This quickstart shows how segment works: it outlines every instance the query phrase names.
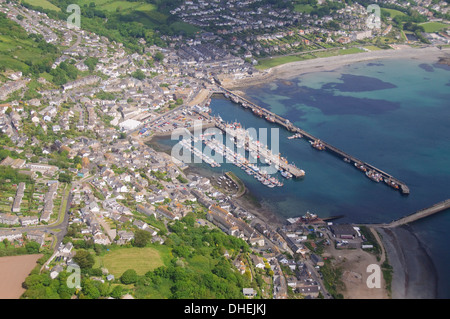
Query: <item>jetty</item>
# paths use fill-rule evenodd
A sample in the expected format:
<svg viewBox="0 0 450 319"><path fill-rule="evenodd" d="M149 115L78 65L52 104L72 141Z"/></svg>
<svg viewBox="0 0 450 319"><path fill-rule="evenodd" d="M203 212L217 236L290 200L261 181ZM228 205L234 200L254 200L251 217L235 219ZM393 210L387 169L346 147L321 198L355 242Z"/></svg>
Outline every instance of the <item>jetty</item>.
<svg viewBox="0 0 450 319"><path fill-rule="evenodd" d="M366 176L375 182L382 182L405 195L409 195L410 191L408 186L403 182L386 172L349 154L330 144L323 141L304 130L294 125L288 120L264 108L229 90L221 86L217 86L213 93L220 93L231 100L233 102L240 105L245 108L250 110L257 116L264 118L268 121L279 125L310 142L313 147L320 151L326 151L340 158L359 170L365 173Z"/></svg>
<svg viewBox="0 0 450 319"><path fill-rule="evenodd" d="M420 210L396 220L393 221L387 224L383 224L369 225L371 226L387 228L391 228L400 226L411 223L416 221L449 209L450 209L450 198L441 202L435 204L431 206Z"/></svg>
<svg viewBox="0 0 450 319"><path fill-rule="evenodd" d="M266 161L266 163L273 164L277 167L277 170L283 171L288 173L296 178L300 178L306 175L304 171L293 164L288 162L285 158L283 158L278 154L274 154L265 146L258 142L260 141L245 140L246 136L240 136L239 131L231 129L224 123L218 120L215 121L216 127L225 132L229 136L233 137L235 140L235 144L239 141L244 141L243 146L246 150L260 158L264 158Z"/></svg>

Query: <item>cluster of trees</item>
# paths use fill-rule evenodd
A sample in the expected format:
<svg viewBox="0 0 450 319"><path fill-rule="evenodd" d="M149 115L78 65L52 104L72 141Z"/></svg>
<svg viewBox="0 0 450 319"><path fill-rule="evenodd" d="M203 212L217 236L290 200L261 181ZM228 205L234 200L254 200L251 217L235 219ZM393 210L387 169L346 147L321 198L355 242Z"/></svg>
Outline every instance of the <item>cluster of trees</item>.
<svg viewBox="0 0 450 319"><path fill-rule="evenodd" d="M312 10L310 14L311 16L316 15L319 17L323 17L327 15L329 15L334 12L345 7L345 3L337 2L327 1L321 5L313 5L314 9Z"/></svg>
<svg viewBox="0 0 450 319"><path fill-rule="evenodd" d="M135 71L130 75L133 77L137 79L142 81L142 79L143 81L146 77L145 73L141 70L139 69Z"/></svg>
<svg viewBox="0 0 450 319"><path fill-rule="evenodd" d="M0 166L0 183L3 184L8 180L12 183L21 183L19 182L32 183L33 179L29 176L25 174L21 174L17 169L12 168L8 166Z"/></svg>
<svg viewBox="0 0 450 319"><path fill-rule="evenodd" d="M89 277L103 275L101 268L93 268L95 264L95 255L100 255L106 252L107 246L94 245L92 241L77 240L73 241L76 253L72 260L81 268L81 291L67 288L67 279L70 274L62 271L55 280L51 280L48 272L43 273L33 272L31 276L26 279L24 286L27 290L23 296L25 298L69 298L76 293L80 299L94 299L110 297L119 298L132 289L137 298L155 297L155 294L164 298L182 299L191 298L200 298L204 299L219 298L237 299L243 297L241 288L248 287L259 288L260 281L256 280L251 281L248 274L241 275L234 267L231 260L224 257L225 249L235 256L240 254L244 256L251 251L245 241L226 234L219 230L206 227L198 227L196 220L202 213L191 213L182 219L169 224L170 233L164 244L170 252L171 259L162 266L148 272L144 275L138 275L134 269L128 269L118 278L114 281L114 285L110 282L102 283ZM151 237L149 233L141 230L136 230L132 247L149 247ZM63 242L66 243L70 237L76 237L79 230L76 226L71 226ZM90 252L93 248L96 254Z"/></svg>
<svg viewBox="0 0 450 319"><path fill-rule="evenodd" d="M0 244L0 257L9 256L15 256L29 254L36 254L40 252L41 247L39 243L32 241L25 242L25 244L21 246L16 247L6 239L4 239Z"/></svg>
<svg viewBox="0 0 450 319"><path fill-rule="evenodd" d="M84 64L88 67L89 71L93 72L95 69L95 68L99 61L99 59L95 57L89 57L85 59Z"/></svg>
<svg viewBox="0 0 450 319"><path fill-rule="evenodd" d="M165 297L176 299L197 298L242 298L242 288L256 285L255 281L250 283L249 279L235 270L230 260L224 257L225 249L235 254L241 253L246 255L250 250L246 242L242 240L226 234L219 230L205 227L196 227L196 215L192 213L180 220L173 222L169 227L171 233L164 244L170 247L174 257L169 264L148 272L143 277L139 277L136 281L136 293L144 296L151 291L161 291L163 287L169 288L171 294Z"/></svg>
<svg viewBox="0 0 450 319"><path fill-rule="evenodd" d="M76 79L78 76L78 69L71 63L64 61L57 67L49 72L53 77L53 83L57 85L62 85L68 82L68 81L72 81Z"/></svg>
<svg viewBox="0 0 450 319"><path fill-rule="evenodd" d="M30 47L26 48L33 52L32 58L21 60L27 67L20 70L26 75L37 77L42 73L51 71L51 67L57 56L59 50L56 46L45 41L42 35L38 34L28 34L20 25L9 19L8 19L4 13L0 13L0 34L6 37L10 37L12 41L19 41L21 46L23 46L30 42ZM4 71L11 66L0 64L0 71Z"/></svg>

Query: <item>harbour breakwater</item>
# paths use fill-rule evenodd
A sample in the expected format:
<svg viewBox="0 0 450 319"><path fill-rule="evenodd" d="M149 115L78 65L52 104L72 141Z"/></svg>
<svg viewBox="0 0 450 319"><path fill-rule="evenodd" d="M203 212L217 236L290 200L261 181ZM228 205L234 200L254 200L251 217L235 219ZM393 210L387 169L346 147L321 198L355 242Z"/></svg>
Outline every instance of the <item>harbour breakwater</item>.
<svg viewBox="0 0 450 319"><path fill-rule="evenodd" d="M288 120L252 102L230 90L227 89L221 86L211 89L211 94L222 94L227 98L246 109L250 109L255 115L266 119L268 122L278 124L294 134L293 137L297 138L301 137L309 142L311 146L320 151L326 151L335 156L343 160L362 172L369 178L375 182L383 182L390 187L401 192L404 195L409 195L410 193L409 187L405 183L386 172L345 152L334 146L325 142L293 124Z"/></svg>

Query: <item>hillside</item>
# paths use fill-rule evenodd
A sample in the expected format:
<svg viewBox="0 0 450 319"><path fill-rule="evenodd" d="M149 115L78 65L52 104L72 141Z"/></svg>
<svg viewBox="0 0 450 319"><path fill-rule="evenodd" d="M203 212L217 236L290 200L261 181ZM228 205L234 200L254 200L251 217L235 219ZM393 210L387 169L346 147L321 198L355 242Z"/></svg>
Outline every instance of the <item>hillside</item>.
<svg viewBox="0 0 450 319"><path fill-rule="evenodd" d="M15 71L19 71L26 73L30 70L31 66L37 62L49 62L54 60L57 49L52 45L45 42L42 37L34 34L28 35L27 33L21 26L7 18L5 14L0 13L0 71L3 72L9 69Z"/></svg>
<svg viewBox="0 0 450 319"><path fill-rule="evenodd" d="M81 26L82 28L107 37L112 41L120 42L130 49L136 51L140 51L139 40L144 39L150 45L164 46L166 44L161 39L161 35L171 35L175 34L186 35L191 35L200 30L195 27L180 21L175 17L170 14L170 10L180 4L183 1L177 0L164 1L158 0L136 1L124 0L120 1L110 0L101 0L97 1L85 0L22 0L21 2L25 7L47 13L51 18L65 20L71 13L66 12L67 7L71 4L76 4L80 6L81 12Z"/></svg>

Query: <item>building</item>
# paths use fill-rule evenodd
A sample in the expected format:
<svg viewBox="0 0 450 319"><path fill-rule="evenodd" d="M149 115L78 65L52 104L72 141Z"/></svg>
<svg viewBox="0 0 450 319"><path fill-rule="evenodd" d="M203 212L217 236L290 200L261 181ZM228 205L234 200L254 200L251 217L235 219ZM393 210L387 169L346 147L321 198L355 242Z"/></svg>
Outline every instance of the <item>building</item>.
<svg viewBox="0 0 450 319"><path fill-rule="evenodd" d="M28 240L34 241L38 243L42 246L44 244L45 240L45 233L41 231L35 230L31 231L28 231L26 236Z"/></svg>
<svg viewBox="0 0 450 319"><path fill-rule="evenodd" d="M120 128L126 131L129 131L138 129L142 124L142 122L136 120L130 119L128 119L123 122L119 124Z"/></svg>
<svg viewBox="0 0 450 319"><path fill-rule="evenodd" d="M243 288L243 293L245 297L250 298L254 298L257 294L257 292L252 288Z"/></svg>
<svg viewBox="0 0 450 319"><path fill-rule="evenodd" d="M319 256L315 254L311 254L311 261L316 265L314 266L318 266L320 267L324 266L324 262L322 258L322 257Z"/></svg>
<svg viewBox="0 0 450 319"><path fill-rule="evenodd" d="M9 214L0 214L0 224L9 225L15 225L19 224L19 220L18 216L13 215Z"/></svg>
<svg viewBox="0 0 450 319"><path fill-rule="evenodd" d="M174 213L170 211L165 207L161 206L157 208L156 212L159 214L163 215L163 216L172 220L175 220L180 218L174 214Z"/></svg>
<svg viewBox="0 0 450 319"><path fill-rule="evenodd" d="M330 225L329 228L332 233L336 238L347 239L353 239L358 236L358 233L351 224L339 224L337 225Z"/></svg>
<svg viewBox="0 0 450 319"><path fill-rule="evenodd" d="M21 182L22 183L19 183L16 193L16 194L12 207L12 212L17 213L21 212L20 211L20 207L24 193L25 187L25 183Z"/></svg>
<svg viewBox="0 0 450 319"><path fill-rule="evenodd" d="M22 226L23 227L24 227L32 225L37 225L39 222L39 220L37 216L25 216L20 218L20 222Z"/></svg>

